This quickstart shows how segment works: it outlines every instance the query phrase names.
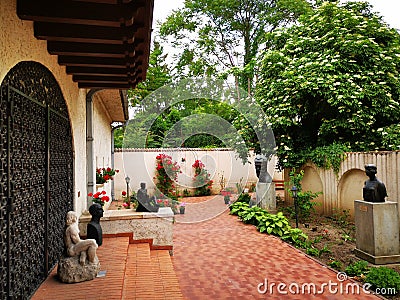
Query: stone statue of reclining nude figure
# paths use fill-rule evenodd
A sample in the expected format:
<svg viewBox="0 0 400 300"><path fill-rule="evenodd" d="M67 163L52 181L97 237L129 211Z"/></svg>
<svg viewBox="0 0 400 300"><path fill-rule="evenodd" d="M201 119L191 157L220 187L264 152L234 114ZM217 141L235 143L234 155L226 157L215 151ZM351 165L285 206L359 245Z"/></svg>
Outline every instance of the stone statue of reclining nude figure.
<svg viewBox="0 0 400 300"><path fill-rule="evenodd" d="M67 255L71 257L76 256L80 256L79 261L81 265L84 265L86 261L86 258L88 258L89 263L95 263L98 259L97 260L96 250L98 247L96 240L92 239L81 240L79 234L78 221L77 214L73 211L68 211L66 219L66 223L67 227L65 231L65 243Z"/></svg>

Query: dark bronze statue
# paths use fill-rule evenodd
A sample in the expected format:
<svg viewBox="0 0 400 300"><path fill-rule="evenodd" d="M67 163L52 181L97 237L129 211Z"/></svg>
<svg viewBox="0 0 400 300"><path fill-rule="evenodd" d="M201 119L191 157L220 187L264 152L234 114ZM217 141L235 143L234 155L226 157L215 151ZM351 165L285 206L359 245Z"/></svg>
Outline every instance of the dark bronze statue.
<svg viewBox="0 0 400 300"><path fill-rule="evenodd" d="M89 208L89 212L92 216L92 220L88 223L87 228L87 239L92 239L96 240L98 246L102 246L102 229L100 223L100 218L103 217L103 209L101 205L97 203L93 203Z"/></svg>
<svg viewBox="0 0 400 300"><path fill-rule="evenodd" d="M376 175L377 171L377 167L375 165L371 164L367 164L366 166L365 164L365 170L366 174L369 178L365 183L364 187L363 188L363 197L364 201L373 202L385 202L385 197L387 197L387 193L385 185L380 181L377 179Z"/></svg>
<svg viewBox="0 0 400 300"><path fill-rule="evenodd" d="M258 178L260 183L263 183L272 182L272 178L268 172L268 168L267 170L268 165L268 161L267 157L259 153L258 152L255 158L255 164L256 174Z"/></svg>
<svg viewBox="0 0 400 300"><path fill-rule="evenodd" d="M139 212L154 212L158 210L158 207L156 206L154 197L149 197L148 193L147 195L146 183L142 182L140 185L141 187L137 192L138 207L137 207L136 211Z"/></svg>

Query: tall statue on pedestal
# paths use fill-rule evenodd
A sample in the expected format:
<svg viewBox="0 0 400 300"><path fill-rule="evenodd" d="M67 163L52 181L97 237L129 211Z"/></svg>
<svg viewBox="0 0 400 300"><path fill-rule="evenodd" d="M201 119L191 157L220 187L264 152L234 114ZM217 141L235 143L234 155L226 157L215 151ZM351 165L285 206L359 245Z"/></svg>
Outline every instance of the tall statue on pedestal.
<svg viewBox="0 0 400 300"><path fill-rule="evenodd" d="M373 164L368 164L366 165L365 166L365 170L366 174L369 178L365 183L364 187L363 188L363 200L369 202L385 202L385 197L387 197L387 193L386 189L385 184L378 180L376 176L377 171L377 167Z"/></svg>

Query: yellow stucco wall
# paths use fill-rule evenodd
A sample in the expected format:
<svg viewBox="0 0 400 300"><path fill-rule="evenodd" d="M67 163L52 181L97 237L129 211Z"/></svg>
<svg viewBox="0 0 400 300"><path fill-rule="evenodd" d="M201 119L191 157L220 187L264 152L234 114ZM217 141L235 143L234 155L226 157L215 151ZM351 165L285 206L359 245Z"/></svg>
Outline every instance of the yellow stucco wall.
<svg viewBox="0 0 400 300"><path fill-rule="evenodd" d="M341 164L338 174L336 174L331 170L325 170L317 167L313 164L309 163L302 167L307 170L302 182L303 190L312 190L314 191L321 190L323 194L318 201L322 202L323 209L323 213L328 215L333 213L335 209L348 209L352 217L354 213L354 200L362 200L362 189L367 178L364 168L365 164L375 164L377 167L377 175L378 179L385 183L388 195L386 200L391 201L398 202L400 197L400 151L383 151L381 152L354 152L346 154L346 158ZM319 187L314 189L317 184Z"/></svg>
<svg viewBox="0 0 400 300"><path fill-rule="evenodd" d="M77 83L72 81L72 76L66 74L65 67L58 65L57 60L57 56L51 55L47 52L47 42L34 38L33 22L20 20L16 13L16 0L0 0L0 84L8 72L8 71L18 63L22 61L34 61L40 63L50 70L56 79L61 89L69 111L73 138L74 156L74 163L75 167L74 174L74 210L81 214L87 200L86 179L86 96L87 90L83 89L79 89ZM110 120L106 115L101 116L97 116L97 123L102 125L95 127L96 133L95 139L99 141L96 145L95 150L98 156L105 156L108 161L111 153L106 147L106 143L110 148ZM95 113L102 113L95 101Z"/></svg>

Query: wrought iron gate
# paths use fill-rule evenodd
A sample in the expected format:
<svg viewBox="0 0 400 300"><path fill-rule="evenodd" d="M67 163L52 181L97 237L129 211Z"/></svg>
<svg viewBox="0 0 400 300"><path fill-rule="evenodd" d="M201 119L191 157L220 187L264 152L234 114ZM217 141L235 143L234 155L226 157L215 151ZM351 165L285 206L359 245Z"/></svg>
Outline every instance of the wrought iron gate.
<svg viewBox="0 0 400 300"><path fill-rule="evenodd" d="M21 62L11 69L1 85L0 108L0 275L0 299L14 299L29 298L47 276L58 260L63 251L63 234L66 212L72 209L73 177L73 162L72 139L69 118L65 102L58 84L50 72L43 66L34 62Z"/></svg>

